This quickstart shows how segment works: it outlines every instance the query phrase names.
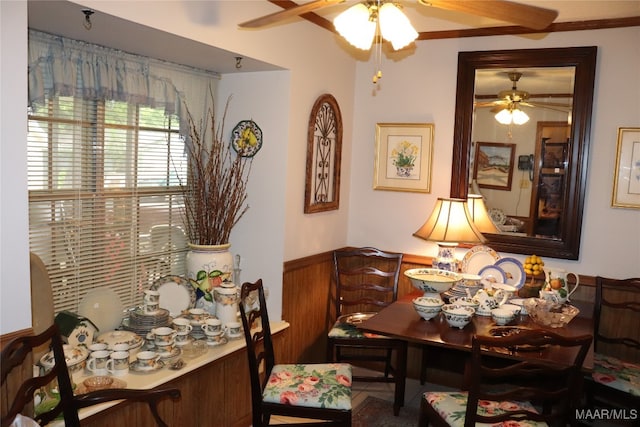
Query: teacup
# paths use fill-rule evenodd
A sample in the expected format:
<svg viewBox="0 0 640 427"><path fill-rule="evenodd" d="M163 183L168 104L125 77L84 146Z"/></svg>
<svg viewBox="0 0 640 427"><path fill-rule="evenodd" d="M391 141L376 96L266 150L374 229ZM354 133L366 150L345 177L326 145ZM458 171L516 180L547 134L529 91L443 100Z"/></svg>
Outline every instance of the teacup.
<svg viewBox="0 0 640 427"><path fill-rule="evenodd" d="M129 351L116 351L111 354L110 358L107 362L106 365L108 372L115 376L121 376L127 374L129 371Z"/></svg>
<svg viewBox="0 0 640 427"><path fill-rule="evenodd" d="M189 316L193 321L200 322L206 317L204 309L196 308L191 308L193 309L189 309Z"/></svg>
<svg viewBox="0 0 640 427"><path fill-rule="evenodd" d="M174 348L175 341L173 339L172 341L165 343L160 344L156 343L155 345L155 349L157 353L162 355L171 354Z"/></svg>
<svg viewBox="0 0 640 427"><path fill-rule="evenodd" d="M145 290L144 293L145 294L144 298L144 302L147 303L158 303L160 298L160 294L158 291L154 290Z"/></svg>
<svg viewBox="0 0 640 427"><path fill-rule="evenodd" d="M108 350L108 345L105 343L93 343L88 346L88 350L92 353L94 352Z"/></svg>
<svg viewBox="0 0 640 427"><path fill-rule="evenodd" d="M229 322L224 325L224 330L227 336L232 337L236 337L241 335L241 324L238 322Z"/></svg>
<svg viewBox="0 0 640 427"><path fill-rule="evenodd" d="M142 351L137 354L137 366L141 369L153 369L156 365L157 361L160 359L160 355L153 351Z"/></svg>
<svg viewBox="0 0 640 427"><path fill-rule="evenodd" d="M173 342L175 338L176 334L175 330L169 327L159 327L151 329L151 335L153 340L156 347L160 345L165 345Z"/></svg>
<svg viewBox="0 0 640 427"><path fill-rule="evenodd" d="M178 332L176 335L175 340L175 344L178 345L183 345L189 342L189 332L182 331L184 332Z"/></svg>
<svg viewBox="0 0 640 427"><path fill-rule="evenodd" d="M149 314L153 314L157 312L159 308L159 303L157 302L151 302L145 301L144 305L144 309L145 313Z"/></svg>
<svg viewBox="0 0 640 427"><path fill-rule="evenodd" d="M208 343L218 343L222 342L224 338L224 334L222 330L221 330L217 332L206 332L206 339Z"/></svg>
<svg viewBox="0 0 640 427"><path fill-rule="evenodd" d="M522 310L522 306L515 304L507 303L500 306L501 309L506 309L511 311L515 314L513 315L516 316L520 315Z"/></svg>
<svg viewBox="0 0 640 427"><path fill-rule="evenodd" d="M187 334L192 331L193 328L189 320L185 318L175 318L172 323L175 330L178 334L186 332Z"/></svg>
<svg viewBox="0 0 640 427"><path fill-rule="evenodd" d="M202 325L202 328L205 333L214 333L221 332L222 330L222 323L220 319L214 318L210 318L206 320L204 325Z"/></svg>
<svg viewBox="0 0 640 427"><path fill-rule="evenodd" d="M111 353L107 350L100 350L91 353L86 365L88 370L95 375L100 375L100 376L108 374L107 366L107 362Z"/></svg>
<svg viewBox="0 0 640 427"><path fill-rule="evenodd" d="M540 298L541 298L555 305L560 305L564 302L560 295L558 291L554 290L540 290L539 293ZM563 300L566 301L566 298Z"/></svg>

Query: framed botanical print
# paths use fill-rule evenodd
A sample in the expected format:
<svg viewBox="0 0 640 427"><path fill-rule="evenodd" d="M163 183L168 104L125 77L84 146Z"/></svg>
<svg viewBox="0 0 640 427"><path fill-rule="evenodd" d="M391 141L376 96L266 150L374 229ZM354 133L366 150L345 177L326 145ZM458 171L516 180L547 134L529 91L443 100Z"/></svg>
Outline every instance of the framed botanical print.
<svg viewBox="0 0 640 427"><path fill-rule="evenodd" d="M340 180L340 171L342 136L343 131L341 113L337 102L331 94L324 94L319 97L314 104L311 111L308 128L304 213L312 213L339 209Z"/></svg>
<svg viewBox="0 0 640 427"><path fill-rule="evenodd" d="M612 198L612 207L635 208L640 210L640 128L628 128L618 128L617 145L617 152L614 179L614 186Z"/></svg>
<svg viewBox="0 0 640 427"><path fill-rule="evenodd" d="M373 188L377 190L386 190L430 193L433 145L434 125L423 123L377 123L376 128L376 140Z"/></svg>

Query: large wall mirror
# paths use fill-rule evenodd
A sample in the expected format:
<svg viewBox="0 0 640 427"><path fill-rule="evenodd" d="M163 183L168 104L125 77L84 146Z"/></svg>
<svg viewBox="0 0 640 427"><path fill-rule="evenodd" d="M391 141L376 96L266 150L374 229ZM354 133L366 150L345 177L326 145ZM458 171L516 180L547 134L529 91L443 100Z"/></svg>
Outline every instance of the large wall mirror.
<svg viewBox="0 0 640 427"><path fill-rule="evenodd" d="M469 193L481 193L499 230L500 234L485 234L487 244L496 250L524 254L535 254L555 258L578 259L587 171L587 165L597 48L593 47L465 52L459 54L451 191L451 197L465 198Z"/></svg>

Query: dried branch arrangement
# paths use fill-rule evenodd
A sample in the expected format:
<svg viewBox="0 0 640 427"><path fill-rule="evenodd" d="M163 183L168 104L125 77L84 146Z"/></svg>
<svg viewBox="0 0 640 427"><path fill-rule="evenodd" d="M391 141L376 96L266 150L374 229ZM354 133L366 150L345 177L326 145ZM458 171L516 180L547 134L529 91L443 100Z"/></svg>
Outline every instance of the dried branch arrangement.
<svg viewBox="0 0 640 427"><path fill-rule="evenodd" d="M235 154L230 144L223 141L224 124L230 99L226 103L222 121L218 123L214 106L208 109L205 119L196 123L188 109L186 109L188 118L190 140L187 144L187 150L189 165L186 185L180 183L184 196L184 214L187 233L190 243L201 245L217 245L229 243L230 232L248 209L247 200L247 184L251 169L252 159Z"/></svg>

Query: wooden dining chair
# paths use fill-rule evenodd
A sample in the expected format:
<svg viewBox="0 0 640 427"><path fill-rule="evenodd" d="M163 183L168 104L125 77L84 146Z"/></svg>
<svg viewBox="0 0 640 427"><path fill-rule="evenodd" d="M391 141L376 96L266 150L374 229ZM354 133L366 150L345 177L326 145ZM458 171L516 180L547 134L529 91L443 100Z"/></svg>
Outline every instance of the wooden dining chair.
<svg viewBox="0 0 640 427"><path fill-rule="evenodd" d="M261 427L269 425L271 416L276 415L308 419L295 425L351 426L352 409L351 402L351 365L341 363L313 364L276 364L267 308L262 281L260 278L254 283L244 283L241 288L239 307L246 341L251 386L252 420L253 427Z"/></svg>
<svg viewBox="0 0 640 427"><path fill-rule="evenodd" d="M386 252L370 247L339 250L333 252L335 289L333 294L335 321L328 334L328 360L335 361L359 362L367 367L379 369L379 373L354 375L353 381L395 383L393 414L398 415L404 401L406 374L407 342L382 336L359 331L356 326L359 321L376 313L396 300L398 295L398 285L403 254Z"/></svg>
<svg viewBox="0 0 640 427"><path fill-rule="evenodd" d="M425 392L422 398L419 426L475 426L477 422L491 424L504 422L529 420L534 422L565 426L574 423L575 413L580 397L582 376L581 368L592 341L592 335L568 338L549 331L531 329L503 337L473 336L471 359L466 371L467 391L445 392ZM571 362L567 364L541 359L535 349L548 346L562 346L573 355ZM519 348L531 351L531 359L505 364L502 360L498 365L495 357L490 357L489 349L508 354Z"/></svg>
<svg viewBox="0 0 640 427"><path fill-rule="evenodd" d="M180 398L180 391L175 388L158 388L147 390L121 389L110 389L94 391L84 394L75 395L66 362L63 347L63 342L57 325L53 324L41 334L16 338L4 347L0 355L1 365L2 408L1 419L1 427L9 427L18 414L34 419L39 424L44 425L62 415L66 427L80 427L78 410L96 404L123 399L147 403L158 426L164 427L168 426L159 416L157 405L160 400L169 397L175 400ZM57 387L59 392L59 403L51 409L37 415L33 415L33 401L35 392L45 387ZM32 351L49 342L56 363L50 371L41 376L32 376L34 363Z"/></svg>
<svg viewBox="0 0 640 427"><path fill-rule="evenodd" d="M587 407L594 408L596 407L626 409L628 413L632 409L640 409L640 348L640 282L640 278L613 279L597 276L596 281L596 296L594 310L594 370L586 380L585 387L587 399ZM640 425L640 416L636 420L636 425Z"/></svg>

